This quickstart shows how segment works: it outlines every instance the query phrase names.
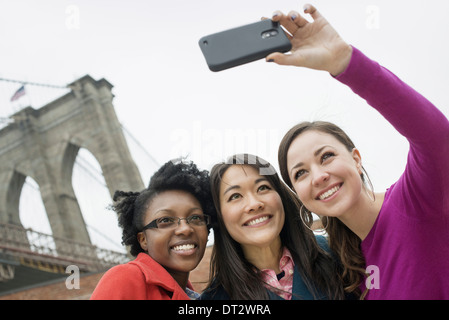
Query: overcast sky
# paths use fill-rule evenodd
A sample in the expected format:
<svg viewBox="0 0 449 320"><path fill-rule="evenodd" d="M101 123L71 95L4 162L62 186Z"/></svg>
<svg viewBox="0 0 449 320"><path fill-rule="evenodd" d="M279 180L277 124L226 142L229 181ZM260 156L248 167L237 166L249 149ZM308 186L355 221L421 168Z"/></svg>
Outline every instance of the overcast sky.
<svg viewBox="0 0 449 320"><path fill-rule="evenodd" d="M295 124L304 120L328 120L340 125L354 141L362 155L363 162L377 191L386 190L404 170L408 148L406 141L375 111L343 85L324 72L275 65L260 61L217 73L209 71L197 42L204 35L256 21L278 9L287 12L292 9L300 10L306 2L285 0L230 0L222 1L200 0L149 1L63 0L2 0L0 4L0 77L48 84L65 85L87 74L96 79L104 78L114 85L114 104L119 120L160 165L177 156L187 156L202 168L210 169L213 164L236 152L254 153L277 165L277 147L284 133ZM449 2L438 0L381 0L317 0L312 2L336 29L344 39L389 69L439 107L449 117L449 64L448 60ZM146 183L157 167L147 160L136 160ZM2 98L0 108L0 117L6 117L14 110L8 99ZM0 83L0 92L5 96L18 85ZM110 202L106 192L105 202Z"/></svg>

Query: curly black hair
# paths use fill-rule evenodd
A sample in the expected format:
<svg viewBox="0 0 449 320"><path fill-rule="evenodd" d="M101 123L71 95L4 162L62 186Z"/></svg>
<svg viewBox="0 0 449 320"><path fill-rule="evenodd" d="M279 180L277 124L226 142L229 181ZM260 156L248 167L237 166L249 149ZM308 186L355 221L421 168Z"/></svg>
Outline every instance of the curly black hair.
<svg viewBox="0 0 449 320"><path fill-rule="evenodd" d="M144 215L152 199L161 192L171 190L180 190L188 192L194 196L200 204L204 213L214 217L216 216L215 208L210 189L210 176L207 170L200 171L193 162L185 162L178 159L169 161L162 166L151 178L147 188L139 192L132 192L116 191L113 198L114 203L111 207L118 215L119 226L123 229L122 238L122 244L130 247L130 255L137 256L140 252L144 252L137 239L137 234L142 231ZM208 225L208 232L210 229L210 225Z"/></svg>

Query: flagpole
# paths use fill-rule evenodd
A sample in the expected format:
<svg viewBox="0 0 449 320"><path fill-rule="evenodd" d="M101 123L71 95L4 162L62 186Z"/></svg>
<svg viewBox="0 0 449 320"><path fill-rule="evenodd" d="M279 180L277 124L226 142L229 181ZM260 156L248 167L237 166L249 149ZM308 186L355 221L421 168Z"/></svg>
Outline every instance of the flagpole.
<svg viewBox="0 0 449 320"><path fill-rule="evenodd" d="M26 90L26 95L28 99L29 105L30 106L32 107L33 105L32 106L31 96L30 92L27 92ZM23 84L24 86L25 88L25 84Z"/></svg>
<svg viewBox="0 0 449 320"><path fill-rule="evenodd" d="M50 88L57 89L69 89L68 85L63 86L59 85L46 84L19 80L3 78L0 77L0 81L15 83L21 84L25 89L26 84L27 85L32 86L37 86ZM23 103L23 99L22 97L22 101L19 101L21 97L18 98L13 101L11 101L13 110L14 114L15 113L23 109L25 106ZM28 103L31 107L33 104L30 93L29 91L27 95L25 90L25 94L26 94L28 99ZM18 110L16 109L19 108Z"/></svg>

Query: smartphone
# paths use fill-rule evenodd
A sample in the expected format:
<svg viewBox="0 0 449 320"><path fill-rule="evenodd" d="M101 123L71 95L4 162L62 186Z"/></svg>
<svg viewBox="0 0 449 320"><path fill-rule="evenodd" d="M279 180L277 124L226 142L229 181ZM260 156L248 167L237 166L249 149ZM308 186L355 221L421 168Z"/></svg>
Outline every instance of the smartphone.
<svg viewBox="0 0 449 320"><path fill-rule="evenodd" d="M280 24L268 19L254 23L231 29L202 37L199 41L199 45L206 60L208 66L211 71L220 71L261 59L274 52L287 52L291 50L291 44Z"/></svg>

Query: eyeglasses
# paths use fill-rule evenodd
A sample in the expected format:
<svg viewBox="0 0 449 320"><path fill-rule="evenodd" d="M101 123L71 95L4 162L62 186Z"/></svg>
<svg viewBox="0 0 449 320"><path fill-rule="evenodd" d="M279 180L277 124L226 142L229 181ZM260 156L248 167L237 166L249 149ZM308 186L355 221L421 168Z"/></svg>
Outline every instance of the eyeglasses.
<svg viewBox="0 0 449 320"><path fill-rule="evenodd" d="M142 231L153 228L164 229L171 229L176 227L180 224L181 220L186 220L187 224L195 227L198 226L204 226L209 224L210 220L210 216L206 215L193 215L186 218L170 217L169 216L156 219L152 221L148 224L142 228Z"/></svg>

